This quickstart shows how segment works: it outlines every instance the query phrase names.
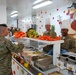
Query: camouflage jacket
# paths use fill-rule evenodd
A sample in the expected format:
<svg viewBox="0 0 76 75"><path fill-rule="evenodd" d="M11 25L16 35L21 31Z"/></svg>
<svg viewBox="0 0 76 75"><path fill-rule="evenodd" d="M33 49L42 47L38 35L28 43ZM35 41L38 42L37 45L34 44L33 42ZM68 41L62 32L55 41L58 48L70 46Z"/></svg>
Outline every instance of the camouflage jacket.
<svg viewBox="0 0 76 75"><path fill-rule="evenodd" d="M60 38L64 40L64 43L61 44L61 49L66 49L68 51L72 52L76 52L76 46L75 41L73 37L68 35L68 36L63 39L63 38L64 37Z"/></svg>
<svg viewBox="0 0 76 75"><path fill-rule="evenodd" d="M49 36L52 37L56 37L56 33L50 30L51 31L45 31L43 35Z"/></svg>
<svg viewBox="0 0 76 75"><path fill-rule="evenodd" d="M9 72L11 72L7 70L11 69L11 61L12 57L11 52L16 52L16 53L20 51L21 51L24 46L25 45L21 44L16 45L11 43L12 42L8 40L1 36L0 37L0 75L9 75Z"/></svg>
<svg viewBox="0 0 76 75"><path fill-rule="evenodd" d="M45 31L43 35L49 36L52 37L56 37L57 36L55 32L52 32L51 30L49 31ZM49 50L53 49L53 45L48 45L43 48L43 49L45 52L49 52Z"/></svg>

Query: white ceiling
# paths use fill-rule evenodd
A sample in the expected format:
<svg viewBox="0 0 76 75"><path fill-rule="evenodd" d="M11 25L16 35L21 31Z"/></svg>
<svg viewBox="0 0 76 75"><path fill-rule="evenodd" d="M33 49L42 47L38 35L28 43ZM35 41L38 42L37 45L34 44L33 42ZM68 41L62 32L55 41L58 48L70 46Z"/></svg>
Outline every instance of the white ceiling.
<svg viewBox="0 0 76 75"><path fill-rule="evenodd" d="M6 6L6 0L0 0L0 6Z"/></svg>
<svg viewBox="0 0 76 75"><path fill-rule="evenodd" d="M19 11L19 17L23 18L24 17L30 15L32 11L32 5L35 0L7 0L7 8L8 16L9 16L11 12L16 10Z"/></svg>
<svg viewBox="0 0 76 75"><path fill-rule="evenodd" d="M19 11L19 17L22 18L23 18L31 14L32 16L32 14L35 15L35 11L36 12L43 9L53 9L57 7L57 6L60 7L64 6L68 4L72 4L71 3L76 1L76 0L51 0L54 2L52 4L42 8L35 10L32 9L32 6L34 2L35 1L37 0L0 0L0 5L7 5L7 15L9 19L11 19L10 14L11 12L15 10Z"/></svg>

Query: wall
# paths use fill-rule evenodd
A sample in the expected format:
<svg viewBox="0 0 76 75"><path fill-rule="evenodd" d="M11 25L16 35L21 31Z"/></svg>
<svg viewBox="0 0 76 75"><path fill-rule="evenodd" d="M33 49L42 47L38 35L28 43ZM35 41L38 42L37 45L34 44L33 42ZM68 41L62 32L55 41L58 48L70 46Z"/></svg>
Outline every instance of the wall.
<svg viewBox="0 0 76 75"><path fill-rule="evenodd" d="M62 34L61 33L60 29L61 31L60 27L61 23L60 25L58 20L61 19L61 21L68 19L71 21L69 22L72 22L72 20L70 20L70 17L69 15L66 15L67 11L67 8L69 5L66 6L54 9L50 9L44 10L44 9L38 12L37 10L36 16L37 14L36 18L37 30L37 31L41 36L45 30L45 24L46 18L50 18L51 25L54 25L55 27L55 32L56 32L58 36ZM71 29L70 25L69 27L70 29L69 33L71 34L75 33L75 31ZM60 17L59 18L59 16L60 16Z"/></svg>
<svg viewBox="0 0 76 75"><path fill-rule="evenodd" d="M19 19L19 27L22 31L26 32L31 26L32 22L32 20L31 16L28 16L22 19Z"/></svg>
<svg viewBox="0 0 76 75"><path fill-rule="evenodd" d="M7 17L6 6L0 6L0 24L3 23L7 23Z"/></svg>

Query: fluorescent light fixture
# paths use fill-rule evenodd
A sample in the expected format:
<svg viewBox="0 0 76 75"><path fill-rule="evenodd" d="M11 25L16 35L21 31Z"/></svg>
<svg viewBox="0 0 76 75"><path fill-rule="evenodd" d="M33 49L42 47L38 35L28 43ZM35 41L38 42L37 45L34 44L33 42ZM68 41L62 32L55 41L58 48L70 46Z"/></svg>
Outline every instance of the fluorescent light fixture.
<svg viewBox="0 0 76 75"><path fill-rule="evenodd" d="M16 13L18 13L18 11L14 11L10 14L12 15Z"/></svg>
<svg viewBox="0 0 76 75"><path fill-rule="evenodd" d="M37 0L33 3L36 4L40 2L44 0Z"/></svg>
<svg viewBox="0 0 76 75"><path fill-rule="evenodd" d="M51 4L53 2L51 0L47 0L43 2L35 5L34 4L33 9L37 9L44 6Z"/></svg>
<svg viewBox="0 0 76 75"><path fill-rule="evenodd" d="M11 17L17 17L18 15L18 13L16 14L11 15Z"/></svg>
<svg viewBox="0 0 76 75"><path fill-rule="evenodd" d="M20 20L25 23L26 22L25 19Z"/></svg>

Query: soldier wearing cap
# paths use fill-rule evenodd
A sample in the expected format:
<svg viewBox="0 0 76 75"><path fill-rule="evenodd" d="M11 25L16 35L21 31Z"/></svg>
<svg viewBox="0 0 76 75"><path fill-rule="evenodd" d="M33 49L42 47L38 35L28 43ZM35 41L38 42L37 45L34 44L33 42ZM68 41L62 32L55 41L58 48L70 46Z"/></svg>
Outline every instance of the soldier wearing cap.
<svg viewBox="0 0 76 75"><path fill-rule="evenodd" d="M56 32L55 32L50 29L51 27L50 22L50 18L48 18L46 19L45 28L46 30L43 35L49 36L54 38L55 36L56 38ZM53 47L53 45L48 45L43 48L43 49L45 52L49 52L49 49L50 51Z"/></svg>
<svg viewBox="0 0 76 75"><path fill-rule="evenodd" d="M51 27L50 22L50 18L47 18L46 21L45 28L46 30L43 35L49 36L52 37L56 37L56 33L51 30L50 27Z"/></svg>
<svg viewBox="0 0 76 75"><path fill-rule="evenodd" d="M61 44L61 48L66 50L67 51L72 52L76 52L75 40L72 36L68 35L69 27L70 23L69 20L64 20L62 23L61 27L61 31L62 37L60 38L64 40L64 43Z"/></svg>
<svg viewBox="0 0 76 75"><path fill-rule="evenodd" d="M8 35L8 29L6 24L0 24L0 75L12 75L11 64L12 55L11 54L12 52L16 52L16 53L22 50L24 46L24 45L20 43L17 45L10 43L12 42L8 40L4 37Z"/></svg>
<svg viewBox="0 0 76 75"><path fill-rule="evenodd" d="M64 40L64 43L61 44L61 54L68 52L76 52L76 48L75 41L73 37L69 35L68 34L69 28L68 30L69 26L69 21L68 20L64 20L62 23L61 28L61 32L62 36L61 39ZM50 50L48 54L51 55L53 55L53 50Z"/></svg>

